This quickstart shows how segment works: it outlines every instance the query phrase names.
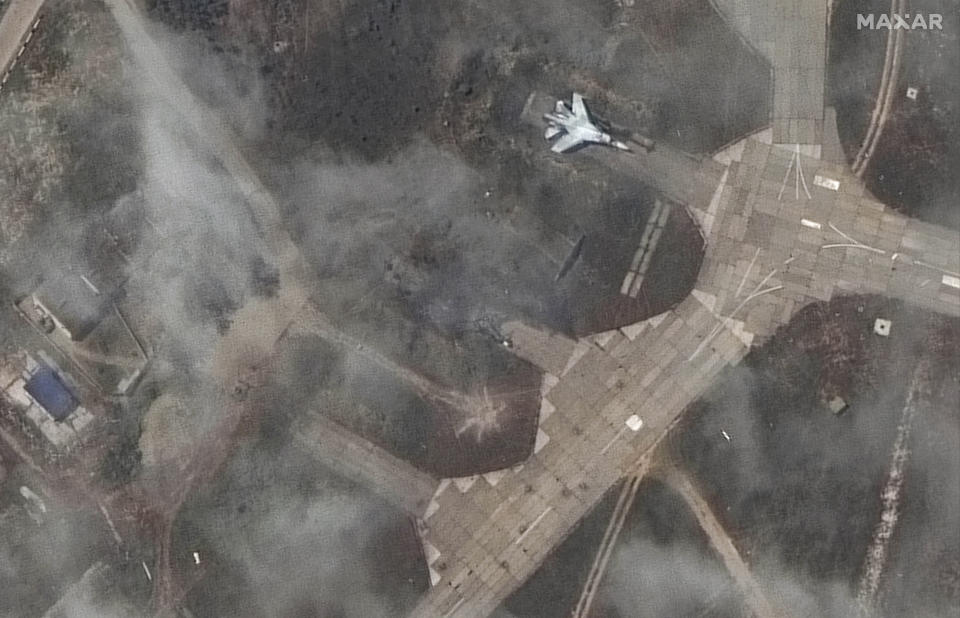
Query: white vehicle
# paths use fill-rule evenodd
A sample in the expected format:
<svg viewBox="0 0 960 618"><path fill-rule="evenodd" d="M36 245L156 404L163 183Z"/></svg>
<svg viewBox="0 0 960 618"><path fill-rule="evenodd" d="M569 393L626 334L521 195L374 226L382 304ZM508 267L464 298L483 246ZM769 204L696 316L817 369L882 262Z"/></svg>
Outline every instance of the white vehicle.
<svg viewBox="0 0 960 618"><path fill-rule="evenodd" d="M613 139L611 135L603 131L595 124L585 106L582 95L573 93L570 107L562 99L556 102L555 111L543 115L548 124L545 134L545 139L550 140L560 135L551 148L552 152L561 153L567 152L583 144L593 143L611 146L622 150L629 151L629 147L623 142Z"/></svg>

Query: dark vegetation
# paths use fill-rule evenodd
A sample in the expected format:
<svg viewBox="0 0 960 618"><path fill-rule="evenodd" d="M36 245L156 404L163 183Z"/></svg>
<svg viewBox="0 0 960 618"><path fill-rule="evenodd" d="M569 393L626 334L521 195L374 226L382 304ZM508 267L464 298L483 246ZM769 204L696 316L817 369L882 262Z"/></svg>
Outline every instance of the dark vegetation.
<svg viewBox="0 0 960 618"><path fill-rule="evenodd" d="M428 585L425 565L412 523L406 517L356 486L334 476L297 449L254 436L239 445L216 480L190 497L175 523L174 553L178 571L187 577L203 579L188 593L187 606L198 616L276 617L330 615L382 617L404 615ZM265 425L273 424L277 419L270 413L262 419ZM201 567L193 563L194 550L202 557Z"/></svg>
<svg viewBox="0 0 960 618"><path fill-rule="evenodd" d="M960 179L955 172L960 166L960 149L957 131L960 124L960 81L956 76L956 68L960 62L960 14L952 0L923 0L910 4L911 15L942 14L943 30L912 30L903 32L903 49L890 112L874 154L863 177L868 188L882 202L911 216L960 231ZM881 14L889 11L889 2L872 0L868 2L836 3L831 26L828 68L828 101L836 107L839 135L848 159L852 161L865 137L879 88L888 30L856 29L856 14ZM915 101L906 97L908 87L918 91Z"/></svg>
<svg viewBox="0 0 960 618"><path fill-rule="evenodd" d="M594 615L612 618L657 618L661 616L732 618L745 618L751 614L743 604L741 595L693 514L681 496L660 480L654 478L643 480L632 509L626 520L594 604Z"/></svg>
<svg viewBox="0 0 960 618"><path fill-rule="evenodd" d="M806 307L765 344L750 353L739 368L727 372L706 395L687 412L680 430L671 436L672 450L699 479L700 486L751 563L762 585L790 600L797 616L842 616L851 612L867 548L879 520L881 489L885 482L911 376L920 358L933 363L933 395L914 420L911 461L902 500L905 514L898 525L892 547L957 547L956 490L938 493L937 487L957 487L957 454L947 444L958 432L957 353L958 321L877 297L843 297ZM884 614L893 616L912 598L911 614L938 615L947 606L956 609L958 598L931 593L930 582L942 579L942 569L955 569L955 565L939 564L925 551L899 552L886 569ZM871 333L876 317L891 318L895 327L888 340ZM841 395L851 406L841 417L831 413L825 403L834 395Z"/></svg>
<svg viewBox="0 0 960 618"><path fill-rule="evenodd" d="M73 202L80 213L101 214L112 207L117 198L136 189L142 170L140 147L139 119L128 92L122 95L93 92L81 105L65 114L59 121L65 141L69 146L70 166L65 172L63 189Z"/></svg>
<svg viewBox="0 0 960 618"><path fill-rule="evenodd" d="M715 616L719 618L738 618L746 615L739 593L683 499L661 481L652 478L643 481L622 529L591 608L591 615L614 618L674 616L678 617ZM531 578L505 601L493 618L549 618L570 614L579 599L621 489L619 484L610 490L563 543L554 550Z"/></svg>
<svg viewBox="0 0 960 618"><path fill-rule="evenodd" d="M568 615L576 604L588 576L593 558L616 504L622 486L618 484L611 488L590 512L577 525L565 541L558 546L549 554L540 567L520 588L507 598L491 618L545 618Z"/></svg>

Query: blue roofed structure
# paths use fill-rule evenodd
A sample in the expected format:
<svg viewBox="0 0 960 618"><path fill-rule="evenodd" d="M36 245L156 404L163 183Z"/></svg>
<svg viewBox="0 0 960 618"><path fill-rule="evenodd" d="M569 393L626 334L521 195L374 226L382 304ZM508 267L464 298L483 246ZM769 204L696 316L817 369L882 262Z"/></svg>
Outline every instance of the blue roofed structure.
<svg viewBox="0 0 960 618"><path fill-rule="evenodd" d="M77 400L53 369L42 363L26 383L25 388L26 392L57 421L61 421L67 418L78 406Z"/></svg>

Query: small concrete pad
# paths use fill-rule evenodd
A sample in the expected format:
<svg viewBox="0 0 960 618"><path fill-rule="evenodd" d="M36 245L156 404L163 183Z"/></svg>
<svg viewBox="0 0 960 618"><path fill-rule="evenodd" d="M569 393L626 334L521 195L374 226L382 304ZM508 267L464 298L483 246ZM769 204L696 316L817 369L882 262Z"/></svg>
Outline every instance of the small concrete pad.
<svg viewBox="0 0 960 618"><path fill-rule="evenodd" d="M879 318L875 321L873 330L875 334L886 337L889 336L892 323L888 320Z"/></svg>

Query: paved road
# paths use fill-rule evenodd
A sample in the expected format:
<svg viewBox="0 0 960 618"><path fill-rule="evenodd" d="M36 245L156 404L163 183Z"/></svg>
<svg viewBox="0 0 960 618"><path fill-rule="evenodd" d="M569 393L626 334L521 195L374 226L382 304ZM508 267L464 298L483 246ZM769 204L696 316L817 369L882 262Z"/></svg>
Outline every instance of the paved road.
<svg viewBox="0 0 960 618"><path fill-rule="evenodd" d="M774 76L773 109L772 125L774 143L818 145L822 143L824 115L824 91L828 5L827 0L713 0L713 4L734 30L738 32L771 63Z"/></svg>
<svg viewBox="0 0 960 618"><path fill-rule="evenodd" d="M312 454L327 467L368 488L414 518L422 518L431 499L440 481L395 457L381 448L363 439L320 413L304 413L293 432L295 440L308 452Z"/></svg>
<svg viewBox="0 0 960 618"><path fill-rule="evenodd" d="M0 89L7 78L8 73L12 69L24 46L31 36L38 19L44 0L10 0L0 20Z"/></svg>

